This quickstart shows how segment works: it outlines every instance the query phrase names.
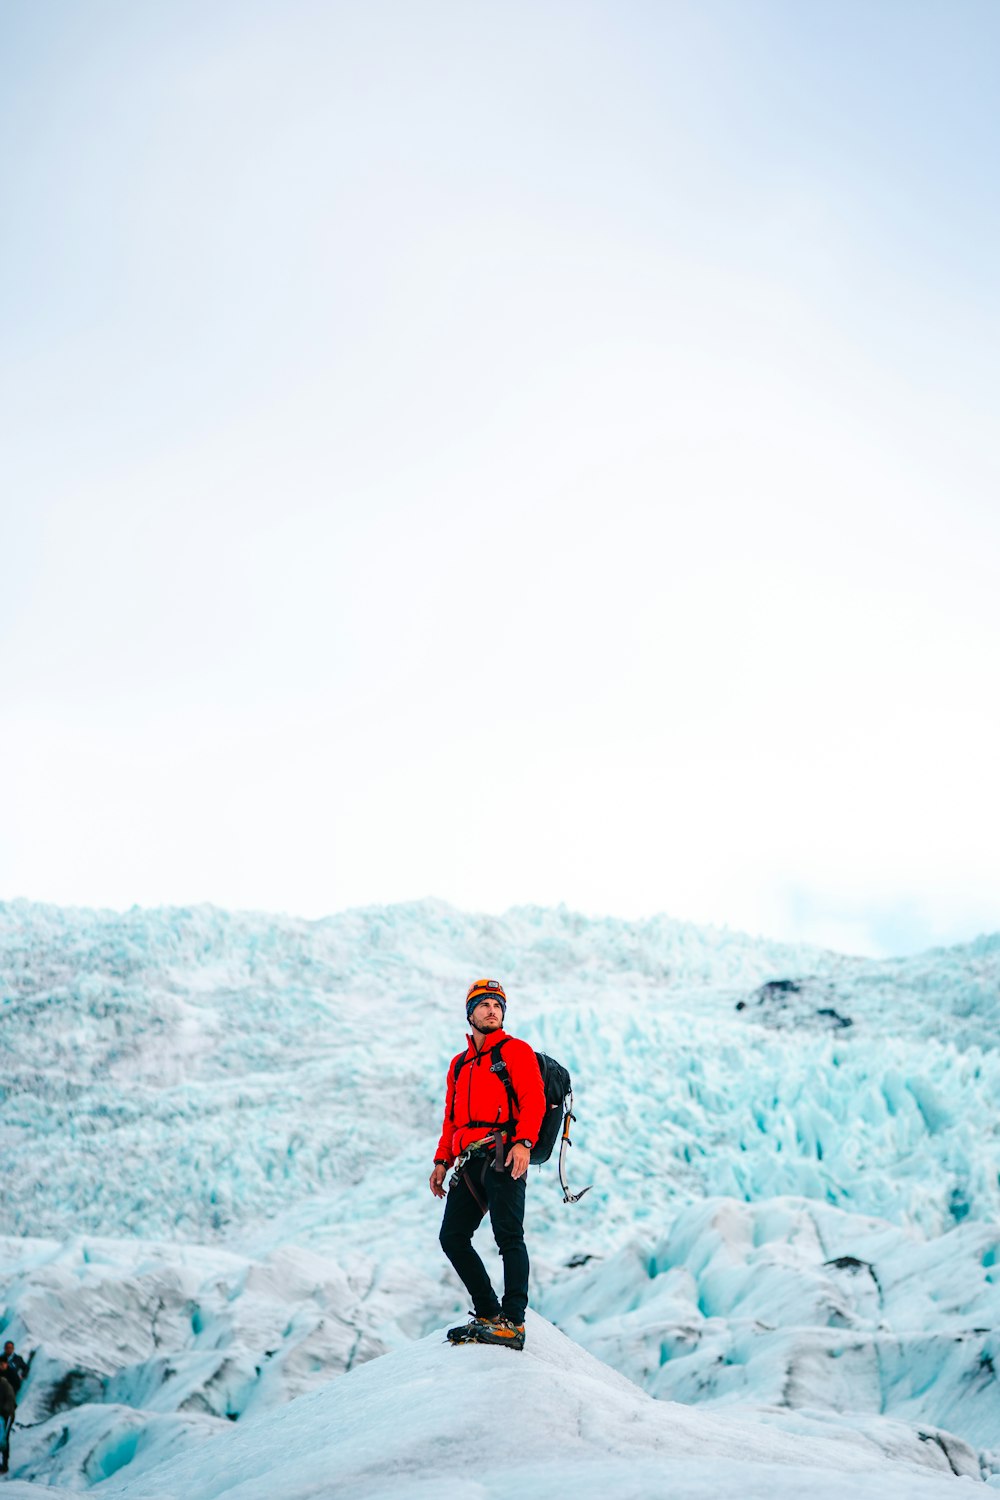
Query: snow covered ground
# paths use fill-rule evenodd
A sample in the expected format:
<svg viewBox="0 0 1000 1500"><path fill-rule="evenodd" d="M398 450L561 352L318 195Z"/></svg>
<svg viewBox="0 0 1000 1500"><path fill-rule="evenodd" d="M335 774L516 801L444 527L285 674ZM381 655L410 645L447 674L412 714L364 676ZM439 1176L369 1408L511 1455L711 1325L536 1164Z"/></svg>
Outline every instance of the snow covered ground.
<svg viewBox="0 0 1000 1500"><path fill-rule="evenodd" d="M447 1346L442 1329L276 1410L208 1436L190 1423L183 1449L173 1448L154 1419L124 1424L98 1448L106 1474L101 1494L148 1500L212 1500L221 1495L247 1500L303 1500L316 1496L401 1497L505 1497L513 1493L538 1494L551 1487L584 1500L665 1495L692 1499L733 1493L754 1500L800 1497L805 1490L822 1500L845 1496L913 1500L956 1495L954 1474L978 1480L976 1456L963 1443L874 1416L858 1427L817 1416L772 1410L723 1417L651 1398L567 1339L543 1319L529 1312L527 1348L519 1357L506 1350ZM9 1494L36 1497L38 1486L14 1482Z"/></svg>
<svg viewBox="0 0 1000 1500"><path fill-rule="evenodd" d="M568 1426L512 1392L520 1482L537 1484L554 1448L579 1467L577 1493L778 1494L798 1467L820 1495L858 1493L866 1459L884 1494L955 1485L955 1473L1000 1478L1000 1122L1000 939L880 964L657 919L633 924L526 907L499 918L469 916L438 903L356 912L314 923L213 910L98 913L0 904L0 1006L6 1043L0 1145L7 1166L0 1233L0 1324L35 1359L14 1432L12 1494L54 1484L138 1495L252 1493L293 1430L307 1462L282 1471L282 1493L400 1495L470 1493L461 1448L464 1373L516 1368L510 1351L443 1349L438 1330L466 1304L435 1242L440 1210L426 1189L447 1060L462 1042L464 988L477 973L498 972L508 988L510 1028L570 1066L578 1095L570 1183L596 1185L576 1207L562 1205L551 1166L531 1173L528 1219L535 1303L576 1345L536 1317L521 1379L550 1383L564 1370ZM437 1414L432 1432L403 1421L391 1464L383 1432L404 1382L406 1411ZM613 1437L592 1382L622 1395ZM500 1493L507 1465L475 1474L484 1494ZM326 1443L328 1425L357 1423L358 1442ZM638 1441L626 1471L618 1445L626 1428Z"/></svg>

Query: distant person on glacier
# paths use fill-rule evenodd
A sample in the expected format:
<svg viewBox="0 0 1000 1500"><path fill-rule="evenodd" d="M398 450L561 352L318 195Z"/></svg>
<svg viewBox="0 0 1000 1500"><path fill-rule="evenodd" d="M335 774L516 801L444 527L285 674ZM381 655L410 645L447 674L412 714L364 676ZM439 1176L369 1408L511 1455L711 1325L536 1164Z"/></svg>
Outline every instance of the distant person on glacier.
<svg viewBox="0 0 1000 1500"><path fill-rule="evenodd" d="M13 1341L7 1340L3 1347L2 1359L6 1360L9 1370L16 1377L15 1396L21 1383L27 1376L30 1362L26 1363L20 1355L15 1352L15 1345ZM10 1374L6 1377L10 1380Z"/></svg>
<svg viewBox="0 0 1000 1500"><path fill-rule="evenodd" d="M547 1106L538 1062L530 1045L507 1034L503 1028L507 1001L499 980L475 980L467 993L466 1012L471 1029L466 1050L454 1056L448 1069L444 1121L429 1182L434 1197L447 1198L440 1234L441 1246L465 1286L473 1303L471 1322L448 1331L452 1343L479 1342L519 1349L524 1347L524 1321L528 1298L529 1264L523 1230L527 1167ZM487 1271L471 1242L487 1211L503 1263L505 1291L499 1302ZM453 1163L456 1169L446 1195L444 1179Z"/></svg>
<svg viewBox="0 0 1000 1500"><path fill-rule="evenodd" d="M7 1360L0 1356L0 1472L7 1472L9 1465L10 1435L16 1411L15 1393L10 1378Z"/></svg>

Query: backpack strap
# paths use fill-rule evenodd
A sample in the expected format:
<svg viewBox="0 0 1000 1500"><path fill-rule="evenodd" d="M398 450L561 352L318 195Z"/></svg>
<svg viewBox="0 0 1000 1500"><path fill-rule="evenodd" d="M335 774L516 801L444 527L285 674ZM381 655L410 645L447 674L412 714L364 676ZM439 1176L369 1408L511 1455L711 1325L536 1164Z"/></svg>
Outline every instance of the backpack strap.
<svg viewBox="0 0 1000 1500"><path fill-rule="evenodd" d="M454 1113L458 1076L465 1063L471 1060L467 1052L458 1057L454 1067L454 1071L450 1079L450 1098L449 1115L453 1125L455 1122Z"/></svg>
<svg viewBox="0 0 1000 1500"><path fill-rule="evenodd" d="M455 1103L458 1074L465 1059L464 1055L454 1064L454 1071L450 1073L449 1086L449 1095L448 1116L453 1127L455 1123Z"/></svg>
<svg viewBox="0 0 1000 1500"><path fill-rule="evenodd" d="M492 1049L492 1053L496 1054L495 1062L491 1065L491 1069L503 1083L508 1096L508 1101L512 1117L512 1123L516 1123L516 1119L519 1113L519 1103L517 1094L510 1077L506 1062L502 1056L502 1049L506 1044L507 1037Z"/></svg>

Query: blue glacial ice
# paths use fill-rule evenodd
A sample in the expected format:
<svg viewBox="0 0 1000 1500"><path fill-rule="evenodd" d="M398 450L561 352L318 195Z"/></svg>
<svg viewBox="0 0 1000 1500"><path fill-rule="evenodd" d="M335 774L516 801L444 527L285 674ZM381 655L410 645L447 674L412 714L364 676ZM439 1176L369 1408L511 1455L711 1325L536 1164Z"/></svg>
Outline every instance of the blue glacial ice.
<svg viewBox="0 0 1000 1500"><path fill-rule="evenodd" d="M1000 1472L1000 1270L1000 938L883 963L657 919L634 923L524 907L498 917L468 915L436 902L352 912L317 922L200 908L117 913L0 903L0 1001L5 1047L0 1143L5 1162L0 1318L7 1335L37 1354L15 1438L15 1477L39 1483L118 1483L305 1397L381 1355L396 1356L466 1306L435 1242L438 1212L425 1183L440 1118L444 1069L464 1033L463 994L471 976L495 971L507 984L509 1028L568 1064L577 1090L571 1180L595 1187L575 1208L562 1205L551 1166L531 1173L528 1221L536 1306L583 1347L655 1397L798 1430L806 1443L849 1431L882 1451L927 1455L947 1471Z"/></svg>

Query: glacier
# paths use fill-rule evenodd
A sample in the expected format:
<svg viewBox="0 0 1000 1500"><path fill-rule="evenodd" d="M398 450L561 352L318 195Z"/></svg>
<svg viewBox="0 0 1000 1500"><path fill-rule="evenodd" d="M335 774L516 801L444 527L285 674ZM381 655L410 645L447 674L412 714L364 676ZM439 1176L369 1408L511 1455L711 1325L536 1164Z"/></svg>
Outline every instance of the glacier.
<svg viewBox="0 0 1000 1500"><path fill-rule="evenodd" d="M577 1095L570 1182L595 1185L578 1206L562 1204L551 1166L531 1170L527 1224L538 1361L577 1372L563 1396L602 1451L581 1459L578 1487L657 1495L669 1442L634 1455L628 1492L587 1380L625 1381L643 1431L664 1420L691 1437L690 1473L671 1470L670 1493L782 1493L766 1465L812 1466L819 1493L857 1493L863 1452L884 1486L983 1481L1000 1489L1000 1122L1000 936L903 960L873 961L668 920L628 922L531 907L480 917L431 901L344 913L318 922L205 908L99 912L0 902L0 1006L6 1042L0 1132L5 1184L0 1231L0 1325L23 1351L36 1351L13 1433L11 1493L44 1485L166 1495L182 1473L209 1476L220 1443L250 1456L275 1422L307 1423L391 1379L445 1381L435 1336L466 1304L435 1242L439 1211L425 1184L440 1117L445 1066L464 1035L463 991L476 973L500 973L510 999L508 1027L569 1066ZM350 1482L370 1494L444 1493L461 1479L457 1456L435 1467L433 1435L413 1430L395 1470L359 1469ZM722 1447L694 1417L749 1436ZM519 1456L540 1484L544 1441ZM698 1470L712 1455L747 1472ZM561 1428L549 1445L573 1447Z"/></svg>

